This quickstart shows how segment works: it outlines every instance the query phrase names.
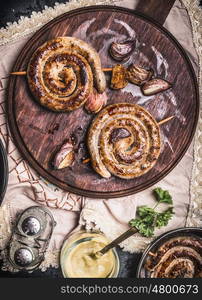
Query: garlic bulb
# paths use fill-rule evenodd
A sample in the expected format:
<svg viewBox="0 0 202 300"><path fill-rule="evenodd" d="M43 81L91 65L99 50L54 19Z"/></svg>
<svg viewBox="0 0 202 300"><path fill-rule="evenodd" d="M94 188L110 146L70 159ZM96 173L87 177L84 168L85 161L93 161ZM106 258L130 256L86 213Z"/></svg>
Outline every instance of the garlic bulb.
<svg viewBox="0 0 202 300"><path fill-rule="evenodd" d="M136 41L134 40L124 40L126 41L118 42L112 42L112 43L109 49L109 52L112 58L117 61L125 61L129 59L129 57L134 50L136 46Z"/></svg>
<svg viewBox="0 0 202 300"><path fill-rule="evenodd" d="M150 69L148 70L144 68L134 64L133 64L128 67L126 76L127 76L128 81L129 81L134 84L139 85L139 86L143 84L147 81L150 80L153 75L153 70Z"/></svg>
<svg viewBox="0 0 202 300"><path fill-rule="evenodd" d="M72 143L68 142L64 143L58 153L55 156L53 164L55 169L61 169L65 168L69 166L73 163L75 158L74 153L73 147Z"/></svg>
<svg viewBox="0 0 202 300"><path fill-rule="evenodd" d="M153 95L166 90L172 87L172 84L162 79L158 78L157 78L146 82L141 88L144 95L148 96Z"/></svg>
<svg viewBox="0 0 202 300"><path fill-rule="evenodd" d="M101 94L100 94L94 89L92 93L89 96L85 104L85 108L88 112L92 113L96 113L98 112L106 105L107 101L107 96L105 92Z"/></svg>

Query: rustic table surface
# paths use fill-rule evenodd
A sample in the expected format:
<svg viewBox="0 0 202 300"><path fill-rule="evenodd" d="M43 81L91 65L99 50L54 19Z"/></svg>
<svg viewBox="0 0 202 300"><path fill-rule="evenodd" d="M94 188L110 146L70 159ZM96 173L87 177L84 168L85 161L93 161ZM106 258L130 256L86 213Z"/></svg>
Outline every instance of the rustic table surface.
<svg viewBox="0 0 202 300"><path fill-rule="evenodd" d="M55 0L8 0L3 4L1 4L0 11L0 27L5 26L7 22L17 21L21 15L25 16L29 16L32 11L39 11L43 9L45 5L50 6L54 6ZM158 22L163 25L163 24L171 9L175 1L176 0L140 0L136 10L154 19ZM118 250L120 255L121 263L122 269L121 267L120 277L135 277L136 269L139 261L141 257L141 254L132 254ZM42 272L37 270L30 274L24 272L20 272L16 274L12 274L8 272L4 272L0 271L0 277L58 277L62 277L61 270L49 268L46 272ZM66 2L65 0L56 0L60 3Z"/></svg>

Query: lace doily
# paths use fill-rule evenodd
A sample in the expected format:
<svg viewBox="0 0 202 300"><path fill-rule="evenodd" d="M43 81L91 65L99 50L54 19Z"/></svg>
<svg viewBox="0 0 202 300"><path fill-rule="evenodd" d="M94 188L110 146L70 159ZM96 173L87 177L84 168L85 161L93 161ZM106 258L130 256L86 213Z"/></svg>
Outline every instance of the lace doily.
<svg viewBox="0 0 202 300"><path fill-rule="evenodd" d="M99 1L91 0L70 0L66 3L60 3L56 2L54 7L45 6L44 10L37 12L33 11L30 17L26 17L22 16L20 18L17 22L12 23L8 22L6 28L0 28L0 45L3 45L9 42L16 41L19 37L21 38L27 34L32 33L36 31L48 22L60 15L68 11L83 7L94 5L111 5L119 0L97 0Z"/></svg>
<svg viewBox="0 0 202 300"><path fill-rule="evenodd" d="M193 40L198 54L199 62L199 73L198 77L199 87L200 107L200 111L199 120L196 131L194 142L194 159L190 192L191 199L190 208L186 224L186 226L195 226L202 227L202 109L201 111L202 105L202 10L199 6L199 1L195 0L182 0L189 14L191 22L193 34Z"/></svg>

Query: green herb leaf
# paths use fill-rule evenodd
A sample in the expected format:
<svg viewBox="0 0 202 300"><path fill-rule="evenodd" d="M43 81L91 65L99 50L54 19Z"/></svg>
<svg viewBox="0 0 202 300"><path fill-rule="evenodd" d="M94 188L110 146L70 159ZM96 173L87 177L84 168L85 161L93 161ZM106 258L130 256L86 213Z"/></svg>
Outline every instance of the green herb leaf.
<svg viewBox="0 0 202 300"><path fill-rule="evenodd" d="M169 208L163 212L162 213L158 213L156 217L155 224L156 227L159 228L160 228L167 225L169 221L172 217L174 213L173 211L173 207L171 207Z"/></svg>
<svg viewBox="0 0 202 300"><path fill-rule="evenodd" d="M147 237L149 237L153 236L154 232L154 225L156 217L156 213L153 208L151 208L147 206L141 206L137 208L137 216L138 214L140 218L132 219L129 223L131 226L136 227L141 234Z"/></svg>
<svg viewBox="0 0 202 300"><path fill-rule="evenodd" d="M161 203L173 204L172 197L167 190L163 190L163 189L159 187L160 188L155 188L154 190L154 194L158 202Z"/></svg>
<svg viewBox="0 0 202 300"><path fill-rule="evenodd" d="M136 228L139 232L141 234L146 237L153 237L155 228L160 228L167 225L169 221L172 217L174 213L173 211L173 207L170 207L163 212L161 213L157 212L154 208L151 208L147 206L141 206L137 207L137 214L138 218L137 218L130 220L129 225ZM155 195L157 199L158 203L163 203L172 204L172 198L168 191L163 190L160 188L156 188L154 191Z"/></svg>
<svg viewBox="0 0 202 300"><path fill-rule="evenodd" d="M138 229L139 233L147 237L150 237L154 235L154 226L149 225L143 218L143 220L139 219L132 219L129 223L129 225Z"/></svg>
<svg viewBox="0 0 202 300"><path fill-rule="evenodd" d="M155 213L154 209L147 206L139 206L137 209L137 213L140 217L144 217L148 215L149 213L150 215Z"/></svg>

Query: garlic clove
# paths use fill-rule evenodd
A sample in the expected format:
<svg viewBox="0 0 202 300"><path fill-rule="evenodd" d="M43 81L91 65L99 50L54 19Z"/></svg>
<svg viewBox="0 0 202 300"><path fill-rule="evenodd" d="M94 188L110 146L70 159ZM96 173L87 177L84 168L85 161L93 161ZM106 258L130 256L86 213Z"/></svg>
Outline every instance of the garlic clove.
<svg viewBox="0 0 202 300"><path fill-rule="evenodd" d="M158 78L157 78L146 82L141 88L142 91L145 96L148 96L153 95L166 90L172 87L172 84L165 80Z"/></svg>
<svg viewBox="0 0 202 300"><path fill-rule="evenodd" d="M101 94L96 91L96 89L95 88L88 98L85 104L85 109L90 113L97 113L106 105L107 101L107 97L106 92L105 92Z"/></svg>
<svg viewBox="0 0 202 300"><path fill-rule="evenodd" d="M134 50L136 47L136 41L134 40L129 40L131 39L120 42L112 42L111 46L110 44L109 52L112 58L117 61L124 61L128 60L130 55Z"/></svg>
<svg viewBox="0 0 202 300"><path fill-rule="evenodd" d="M74 151L72 143L68 142L66 142L66 143L62 145L61 149L59 150L55 156L54 160L53 165L55 169L61 169L65 168L69 166L74 162L75 158Z"/></svg>
<svg viewBox="0 0 202 300"><path fill-rule="evenodd" d="M132 83L140 86L140 85L144 84L144 83L152 78L153 74L154 73L152 69L147 70L147 69L144 68L134 64L131 64L127 69L126 78L127 76L128 81L130 81Z"/></svg>
<svg viewBox="0 0 202 300"><path fill-rule="evenodd" d="M127 71L125 67L119 64L116 64L112 69L112 74L110 87L113 89L121 89L125 87L128 83L127 79L126 78L126 71Z"/></svg>

